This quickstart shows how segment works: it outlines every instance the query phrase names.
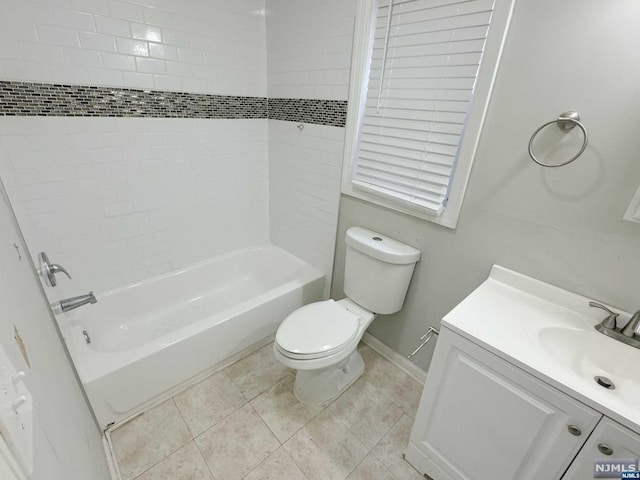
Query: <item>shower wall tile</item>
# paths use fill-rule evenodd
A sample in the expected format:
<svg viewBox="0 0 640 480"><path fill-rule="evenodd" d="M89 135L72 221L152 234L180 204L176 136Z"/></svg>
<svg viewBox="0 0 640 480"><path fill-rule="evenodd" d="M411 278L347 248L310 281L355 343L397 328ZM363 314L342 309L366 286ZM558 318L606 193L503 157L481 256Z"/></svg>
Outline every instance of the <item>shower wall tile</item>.
<svg viewBox="0 0 640 480"><path fill-rule="evenodd" d="M323 3L307 0L57 0L3 0L3 14L0 18L0 80L16 82L112 87L146 90L128 93L150 98L162 91L229 96L258 98L275 97L277 120L241 119L236 120L98 117L7 117L0 119L0 174L7 185L33 254L45 248L53 259L73 271L73 282L61 281L54 295L65 296L92 289L99 291L172 270L227 251L270 240L331 275L344 128L307 124L302 133L295 127L298 121L317 121L341 126L347 95L355 0L329 0ZM313 110L298 112L299 99L310 102Z"/></svg>
<svg viewBox="0 0 640 480"><path fill-rule="evenodd" d="M269 162L270 230L272 243L286 249L325 273L327 281L327 297L331 280L339 202L345 129L343 124L346 113L356 0L267 0L267 26L269 121ZM324 119L324 125L309 124L319 112ZM301 121L304 127L301 131L297 126Z"/></svg>
<svg viewBox="0 0 640 480"><path fill-rule="evenodd" d="M242 120L126 118L0 117L0 175L5 183L33 254L45 249L52 260L66 266L74 280L61 280L54 294L67 296L91 290L101 291L185 266L234 249L268 242L268 204L267 119Z"/></svg>
<svg viewBox="0 0 640 480"><path fill-rule="evenodd" d="M136 0L78 0L59 2L45 2L37 0L3 0L0 18L0 75L7 80L163 89L224 95L266 96L265 0L220 1L182 0L141 2Z"/></svg>
<svg viewBox="0 0 640 480"><path fill-rule="evenodd" d="M268 97L347 100L354 24L355 20L356 0L327 0L319 2L315 0L267 0Z"/></svg>
<svg viewBox="0 0 640 480"><path fill-rule="evenodd" d="M340 188L344 139L344 128L306 124L302 130L298 129L296 123L269 119L269 184L270 206L270 230L272 243L291 252L325 273L328 287L331 279L340 195Z"/></svg>

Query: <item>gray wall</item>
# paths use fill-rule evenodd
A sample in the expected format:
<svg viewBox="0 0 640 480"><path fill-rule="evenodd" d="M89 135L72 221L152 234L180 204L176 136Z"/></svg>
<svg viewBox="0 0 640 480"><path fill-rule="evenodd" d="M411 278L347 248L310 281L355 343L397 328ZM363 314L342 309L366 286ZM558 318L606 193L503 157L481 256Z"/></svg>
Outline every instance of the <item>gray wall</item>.
<svg viewBox="0 0 640 480"><path fill-rule="evenodd" d="M358 224L418 247L424 254L416 269L403 311L376 319L368 331L401 354L409 354L429 325L438 325L441 318L486 278L494 263L633 312L640 307L640 225L622 221L622 217L640 182L640 58L638 54L640 4L631 0L600 1L596 0L517 0L510 30L458 226L454 231L345 196L341 202L332 297L343 298L344 234L348 227ZM534 164L527 155L527 144L532 131L568 108L578 110L591 135L588 149L575 163L558 169L544 169ZM415 358L420 367L427 368L432 351L432 345ZM578 128L565 138L566 148L577 148ZM543 140L554 141L555 131L550 131ZM554 154L567 154L567 149Z"/></svg>

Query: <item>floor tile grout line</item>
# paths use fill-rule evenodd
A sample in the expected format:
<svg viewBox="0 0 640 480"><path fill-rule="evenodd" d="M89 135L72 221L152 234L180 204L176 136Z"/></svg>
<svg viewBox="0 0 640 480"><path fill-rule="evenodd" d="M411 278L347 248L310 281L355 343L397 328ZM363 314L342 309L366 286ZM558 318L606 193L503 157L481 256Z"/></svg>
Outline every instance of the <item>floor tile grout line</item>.
<svg viewBox="0 0 640 480"><path fill-rule="evenodd" d="M180 450L188 445L189 443L194 442L195 445L195 439L191 438L193 439L190 440L186 443L170 453L165 457L135 476L132 480L135 480L157 466L161 463Z"/></svg>
<svg viewBox="0 0 640 480"><path fill-rule="evenodd" d="M374 446L371 450L373 454L373 451L382 441L388 434L402 419L405 414L403 413L393 424L387 432ZM381 459L378 460L382 461Z"/></svg>
<svg viewBox="0 0 640 480"><path fill-rule="evenodd" d="M182 445L175 450L171 452L160 460L154 464L144 470L131 479L135 480L150 470L157 466L161 463L166 460L172 455L181 449L185 447L194 440L193 437L192 439L183 445Z"/></svg>
<svg viewBox="0 0 640 480"><path fill-rule="evenodd" d="M294 436L301 430L310 422L314 419L323 411L331 405L329 404L324 407L306 422L292 434L282 443L276 434L255 407L252 402L257 399L264 394L270 389L277 384L281 382L284 378L279 381L273 384L273 385L249 402L253 408L256 413L274 436L279 441L282 446ZM300 404L300 401L296 399Z"/></svg>
<svg viewBox="0 0 640 480"><path fill-rule="evenodd" d="M236 408L230 413L223 418L212 425L200 433L194 436L194 440L195 440L200 437L201 437L215 427L219 425L241 409L245 407L246 405L250 403L251 402L245 401L242 405Z"/></svg>
<svg viewBox="0 0 640 480"><path fill-rule="evenodd" d="M359 463L364 460L369 453L372 453L372 448L370 448L361 441L349 428L340 418L339 416L335 414L331 411L328 412L349 432L357 442L358 442L364 447L367 452ZM349 473L349 475L357 468L357 464ZM328 408L336 402L334 401L326 408Z"/></svg>
<svg viewBox="0 0 640 480"><path fill-rule="evenodd" d="M283 446L278 439L265 422L253 406L249 400L245 405L249 405L262 424L265 426L279 445L275 450L271 452L262 460L257 464L248 472L241 477L244 478L252 472L256 468L267 460L274 453Z"/></svg>
<svg viewBox="0 0 640 480"><path fill-rule="evenodd" d="M351 474L370 453L372 454L372 449L370 449L359 440L333 412L329 411L328 413L332 416L354 437L356 441L360 443L367 451L361 460L349 471L345 477L345 480ZM329 403L300 429L296 433L296 434L312 421L319 415L326 410L329 410L330 406L334 404L336 399L335 399ZM303 474L307 478L302 468L295 460L291 455L289 455L292 460L300 470ZM296 435L292 435L289 440L294 436Z"/></svg>
<svg viewBox="0 0 640 480"><path fill-rule="evenodd" d="M247 405L249 402L245 399L244 403L236 408L227 415L222 418L209 426L201 432L196 434L193 434L188 424L187 427L192 435L194 440L199 437L200 437L210 430L224 421L239 410Z"/></svg>
<svg viewBox="0 0 640 480"><path fill-rule="evenodd" d="M383 396L388 400L399 408L406 414L411 418L414 419L415 413L413 415L407 412L407 409L401 405L398 404L396 398L392 397L393 396L387 394L384 390L377 387L367 379L367 369L360 377L379 392ZM412 378L388 360L375 352L374 352L381 357L382 361L387 362L396 370L400 373L406 378L413 380ZM371 372L371 369L368 370ZM422 391L422 389L419 390Z"/></svg>
<svg viewBox="0 0 640 480"><path fill-rule="evenodd" d="M283 444L281 444L280 447L273 452L266 458L263 460L258 464L249 472L245 475L244 474L243 479L250 475L251 473L262 465L274 454L278 451L278 450L283 449L285 454L287 455L302 474L304 478L308 480L308 478L302 470L296 463L287 450L285 449Z"/></svg>
<svg viewBox="0 0 640 480"><path fill-rule="evenodd" d="M171 397L183 420L194 440L227 418L241 408L245 406L249 402L233 381L228 373L226 373L225 368L206 377L182 391L177 393ZM175 399L176 397L185 393L189 389L201 384L214 376L220 374L224 374L228 380L232 383L233 387L237 389L238 393L242 396L244 401L243 404L237 407L227 415L222 418L208 427L200 433L194 434L191 428L185 418L183 413Z"/></svg>
<svg viewBox="0 0 640 480"><path fill-rule="evenodd" d="M283 445L269 427L252 405L250 401L245 401L242 406L238 407L231 413L193 438L193 439L211 474L214 480L217 479L213 473L209 464L201 450L197 438L201 437L213 428L229 418L229 417L248 405L250 405L252 409L262 423L268 430L279 444L279 447L268 455L266 458L261 461L246 474L247 475L265 461L276 451Z"/></svg>
<svg viewBox="0 0 640 480"><path fill-rule="evenodd" d="M368 453L372 453L373 448L375 448L382 439L386 436L402 417L402 416L406 414L403 409L394 403L394 404L401 412L401 414L381 436L376 442L373 447L370 448L362 442L355 432L352 431L349 427L338 415L333 412L330 413L353 435L364 447L368 449ZM328 408L336 403L340 397L331 402L327 407ZM343 394L353 386L357 382L354 382L350 387L343 392ZM374 388L379 391L375 386L371 385ZM384 399L388 399L387 397L383 395Z"/></svg>
<svg viewBox="0 0 640 480"><path fill-rule="evenodd" d="M208 470L211 476L212 480L216 480L216 477L213 472L207 460L198 443L194 437L194 443Z"/></svg>
<svg viewBox="0 0 640 480"><path fill-rule="evenodd" d="M286 448L285 443L287 443L317 417L323 412L328 409L333 402L333 400L323 408L313 417L304 424L301 428L296 431L296 433L289 437L286 442L281 445L285 450L293 462L303 474L304 477L308 479L308 478L303 469L302 466L297 463L294 457L290 454L288 449Z"/></svg>
<svg viewBox="0 0 640 480"><path fill-rule="evenodd" d="M256 409L251 403L252 402L247 402L251 407L254 412L255 413L262 423L276 440L279 444L281 448L284 444L278 439L276 435L271 429L268 424L267 424L259 413Z"/></svg>
<svg viewBox="0 0 640 480"><path fill-rule="evenodd" d="M160 463L166 459L163 459L161 460L155 464L149 467L134 477L133 478L132 480L136 480L137 479L141 476L143 475L147 472L152 469Z"/></svg>
<svg viewBox="0 0 640 480"><path fill-rule="evenodd" d="M191 436L191 440L194 440L195 438L183 414L175 400L175 396L174 396L170 398L178 413L187 430Z"/></svg>
<svg viewBox="0 0 640 480"><path fill-rule="evenodd" d="M284 446L284 443L280 441L280 440L276 434L259 412L258 412L256 408L253 404L253 400L248 402L263 423L280 444L280 446ZM254 400L258 398L257 396Z"/></svg>
<svg viewBox="0 0 640 480"><path fill-rule="evenodd" d="M386 472L395 480L401 480L403 479L398 479L398 477L392 472L391 471L386 464L385 464L374 455L373 452L370 452L370 455L372 455L374 459L380 463Z"/></svg>
<svg viewBox="0 0 640 480"><path fill-rule="evenodd" d="M394 479L399 480L397 476L391 471L384 461L384 460L379 457L376 454L374 450L397 424L401 421L403 417L407 413L403 413L403 414L392 426L389 430L376 444L371 450L371 454L390 472ZM404 457L404 451L401 456L402 460L406 462L406 460ZM408 465L415 470L413 466L407 462ZM415 471L419 474L417 470Z"/></svg>
<svg viewBox="0 0 640 480"><path fill-rule="evenodd" d="M235 362L220 371L225 372L231 381L245 398L249 402L256 398L277 383L283 379L286 375L280 378L259 392L251 398L248 398L246 394L242 391L241 387L237 384L233 377L227 372L228 369L251 356L256 354L266 347L272 348L272 341L266 345L258 349L244 357L239 359ZM287 374L291 373L289 368L287 370Z"/></svg>
<svg viewBox="0 0 640 480"><path fill-rule="evenodd" d="M288 373L284 376L275 381L274 383L269 385L265 388L250 398L243 392L241 392L242 394L249 403L278 383L288 376L290 372L286 372ZM235 381L234 384L235 386Z"/></svg>
<svg viewBox="0 0 640 480"><path fill-rule="evenodd" d="M349 471L345 477L345 480L355 471L358 467L367 457L370 453L371 452L367 452L361 460Z"/></svg>
<svg viewBox="0 0 640 480"><path fill-rule="evenodd" d="M162 462L182 448L189 444L189 443L195 439L192 436L187 442L172 450L166 455L162 458L141 472L132 477L131 480L135 480L142 475ZM166 402L170 400L178 412L190 436L191 433L179 410L172 397L161 403ZM138 418L146 412L143 412L142 414L132 419L132 421ZM126 480L123 476L121 480ZM119 464L118 462L118 469L120 469ZM116 456L116 463L118 461Z"/></svg>
<svg viewBox="0 0 640 480"><path fill-rule="evenodd" d="M396 424L406 413L402 408L394 404L401 412L400 416L388 427L372 447L370 448L366 445L360 439L356 433L352 431L349 427L338 415L334 414L336 418L349 432L365 446L365 448L369 448L369 453L373 452L372 451L378 444L391 430Z"/></svg>
<svg viewBox="0 0 640 480"><path fill-rule="evenodd" d="M172 455L190 443L190 442L196 440L192 435L190 430L179 409L172 396L170 398L171 401L179 415L191 438L185 443L181 445L177 448L173 450L152 466L148 468L145 472L149 470L165 460ZM143 472L137 476L141 476ZM138 477L134 477L134 480Z"/></svg>
<svg viewBox="0 0 640 480"><path fill-rule="evenodd" d="M285 446L283 443L282 448L284 448L287 454L291 459L296 466L303 474L304 477L305 475L305 478L308 478L301 465L300 466L292 454L291 456L289 451ZM292 438L293 438L292 436L289 440Z"/></svg>
<svg viewBox="0 0 640 480"><path fill-rule="evenodd" d="M358 469L358 468L366 459L369 455L373 455L371 451L369 451L347 475L345 480L354 472ZM387 471L389 470L380 462ZM390 471L391 476L395 478L395 477Z"/></svg>

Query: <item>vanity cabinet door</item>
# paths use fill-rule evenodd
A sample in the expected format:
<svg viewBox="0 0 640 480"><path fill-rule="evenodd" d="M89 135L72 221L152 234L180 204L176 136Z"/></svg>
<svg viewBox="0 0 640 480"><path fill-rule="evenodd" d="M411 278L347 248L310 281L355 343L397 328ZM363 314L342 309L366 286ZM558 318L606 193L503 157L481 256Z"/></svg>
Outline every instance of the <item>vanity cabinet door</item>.
<svg viewBox="0 0 640 480"><path fill-rule="evenodd" d="M412 432L406 458L415 468L436 480L553 480L561 477L601 417L599 413L446 328L442 328Z"/></svg>
<svg viewBox="0 0 640 480"><path fill-rule="evenodd" d="M608 459L640 458L640 435L617 423L605 417L598 425L591 436L573 462L562 480L581 480L594 478L594 459Z"/></svg>

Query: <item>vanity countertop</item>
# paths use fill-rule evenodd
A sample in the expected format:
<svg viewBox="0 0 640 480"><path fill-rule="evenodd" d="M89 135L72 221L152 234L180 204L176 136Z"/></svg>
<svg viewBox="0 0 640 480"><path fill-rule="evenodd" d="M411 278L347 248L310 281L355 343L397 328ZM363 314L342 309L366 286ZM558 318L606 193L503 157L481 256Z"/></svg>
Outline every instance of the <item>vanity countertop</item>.
<svg viewBox="0 0 640 480"><path fill-rule="evenodd" d="M489 278L443 318L442 325L456 332L533 375L640 434L640 350L599 333L593 327L607 316L603 311L588 306L590 299L496 265L492 268ZM596 383L594 376L605 376L614 382L615 389L609 390ZM619 324L624 324L630 317L629 313L610 308L620 313Z"/></svg>

